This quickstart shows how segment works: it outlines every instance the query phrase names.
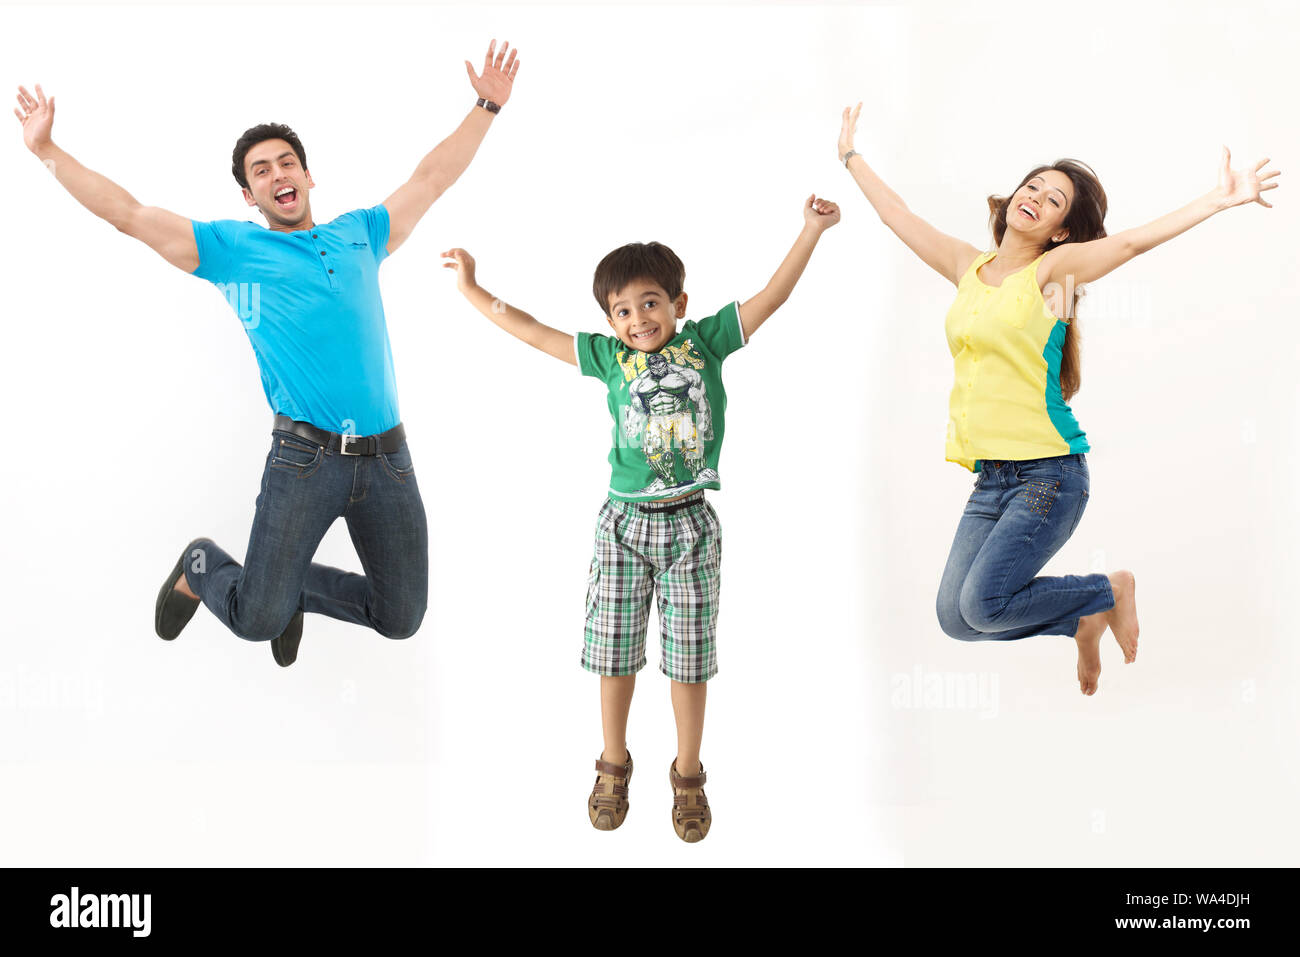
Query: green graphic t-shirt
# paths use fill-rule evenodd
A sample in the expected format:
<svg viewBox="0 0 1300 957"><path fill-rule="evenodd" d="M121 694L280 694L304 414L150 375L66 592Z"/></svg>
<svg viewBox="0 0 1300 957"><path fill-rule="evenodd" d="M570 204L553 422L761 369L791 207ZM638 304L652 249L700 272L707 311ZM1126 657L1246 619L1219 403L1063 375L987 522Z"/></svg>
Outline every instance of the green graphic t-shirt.
<svg viewBox="0 0 1300 957"><path fill-rule="evenodd" d="M720 375L723 358L745 345L737 301L715 314L702 320L686 322L671 341L655 354L638 351L615 337L581 332L575 340L580 373L601 379L608 386L608 406L614 421L613 445L608 458L612 468L609 496L627 501L673 498L699 488L720 489L718 462L723 439L726 398Z"/></svg>

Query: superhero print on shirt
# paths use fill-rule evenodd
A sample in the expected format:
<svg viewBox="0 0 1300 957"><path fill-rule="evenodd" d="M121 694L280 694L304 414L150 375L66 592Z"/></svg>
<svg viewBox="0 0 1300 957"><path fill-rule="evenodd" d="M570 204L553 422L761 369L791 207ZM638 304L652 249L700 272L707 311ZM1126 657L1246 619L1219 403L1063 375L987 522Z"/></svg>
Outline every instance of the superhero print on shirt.
<svg viewBox="0 0 1300 957"><path fill-rule="evenodd" d="M705 443L713 439L712 416L706 386L698 370L705 368L705 359L688 338L679 346L671 346L659 353L621 352L616 356L628 382L629 403L624 409L623 432L630 442L639 442L647 463L657 478L652 484L632 494L649 495L719 480L716 471L705 466Z"/></svg>

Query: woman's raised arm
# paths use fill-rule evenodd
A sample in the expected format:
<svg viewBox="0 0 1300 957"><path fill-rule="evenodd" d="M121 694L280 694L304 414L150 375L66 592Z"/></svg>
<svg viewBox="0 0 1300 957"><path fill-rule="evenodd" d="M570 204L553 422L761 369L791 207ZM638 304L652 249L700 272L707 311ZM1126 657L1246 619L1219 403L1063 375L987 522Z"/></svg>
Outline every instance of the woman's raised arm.
<svg viewBox="0 0 1300 957"><path fill-rule="evenodd" d="M1278 175L1280 171L1260 172L1270 161L1262 158L1252 169L1233 170L1230 165L1230 153L1226 145L1223 150L1218 184L1215 189L1179 209L1145 225L1089 242L1063 244L1052 249L1044 258L1045 282L1072 283L1076 286L1101 278L1131 259L1175 237L1223 210L1252 202L1271 208L1271 204L1262 199L1261 192L1278 187L1276 182L1264 182Z"/></svg>
<svg viewBox="0 0 1300 957"><path fill-rule="evenodd" d="M976 247L940 231L909 209L902 199L885 184L853 147L854 132L862 104L860 103L851 111L847 106L843 112L838 146L841 163L852 152L846 165L854 179L881 219L919 258L955 285L980 252Z"/></svg>

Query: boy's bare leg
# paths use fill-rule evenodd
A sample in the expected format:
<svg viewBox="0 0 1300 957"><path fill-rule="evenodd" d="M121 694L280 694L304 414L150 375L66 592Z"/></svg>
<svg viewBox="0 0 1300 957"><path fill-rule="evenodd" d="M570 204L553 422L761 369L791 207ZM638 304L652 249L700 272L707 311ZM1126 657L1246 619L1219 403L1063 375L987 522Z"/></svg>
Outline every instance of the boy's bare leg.
<svg viewBox="0 0 1300 957"><path fill-rule="evenodd" d="M604 746L601 759L616 764L625 764L629 758L626 743L626 730L636 675L622 676L601 676L601 703Z"/></svg>
<svg viewBox="0 0 1300 957"><path fill-rule="evenodd" d="M700 770L699 758L704 722L707 682L684 683L673 680L671 684L671 697L677 729L678 745L676 764L678 774L684 776L697 775Z"/></svg>

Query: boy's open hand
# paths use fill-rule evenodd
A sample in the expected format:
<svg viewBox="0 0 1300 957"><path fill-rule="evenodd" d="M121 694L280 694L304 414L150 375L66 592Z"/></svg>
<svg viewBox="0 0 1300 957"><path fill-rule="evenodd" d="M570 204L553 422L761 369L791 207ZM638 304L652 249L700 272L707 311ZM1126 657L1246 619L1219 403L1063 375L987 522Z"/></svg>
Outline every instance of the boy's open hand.
<svg viewBox="0 0 1300 957"><path fill-rule="evenodd" d="M464 61L473 88L479 97L489 100L501 106L505 105L511 93L513 80L518 70L521 61L516 60L517 49L509 51L508 60L505 55L509 48L508 43L503 41L500 51L495 50L495 40L492 40L485 56L482 75L477 75L469 61Z"/></svg>
<svg viewBox="0 0 1300 957"><path fill-rule="evenodd" d="M450 268L456 271L458 288L462 293L476 286L475 275L475 260L468 252L460 248L453 248L441 254L442 258L450 261L442 263L445 268Z"/></svg>
<svg viewBox="0 0 1300 957"><path fill-rule="evenodd" d="M842 114L842 124L837 147L839 160L843 164L845 154L854 148L854 133L862 105L861 101L850 111L850 107L845 107Z"/></svg>
<svg viewBox="0 0 1300 957"><path fill-rule="evenodd" d="M34 99L23 86L19 86L17 98L20 108L15 108L14 112L22 125L24 142L28 149L36 153L38 148L49 143L55 109L54 96L47 101L39 84L35 85L36 95Z"/></svg>
<svg viewBox="0 0 1300 957"><path fill-rule="evenodd" d="M805 224L814 228L820 232L826 230L840 221L840 210L837 204L823 199L817 199L814 194L808 198L804 205L804 214Z"/></svg>

